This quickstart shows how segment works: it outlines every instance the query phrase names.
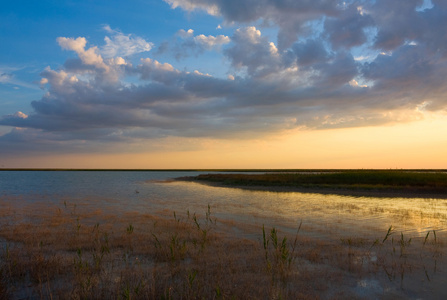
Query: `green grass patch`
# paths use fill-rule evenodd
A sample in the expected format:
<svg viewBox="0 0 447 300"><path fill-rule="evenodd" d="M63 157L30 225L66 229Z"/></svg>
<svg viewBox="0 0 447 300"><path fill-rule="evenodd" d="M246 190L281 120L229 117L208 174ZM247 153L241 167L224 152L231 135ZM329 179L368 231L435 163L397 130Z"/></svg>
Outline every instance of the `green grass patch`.
<svg viewBox="0 0 447 300"><path fill-rule="evenodd" d="M195 180L220 183L225 185L236 186L259 186L317 188L355 189L364 190L372 189L385 190L394 190L428 192L442 192L447 191L447 173L437 172L394 171L390 170L350 170L348 171L320 172L299 172L277 173L253 174L205 174L194 177Z"/></svg>

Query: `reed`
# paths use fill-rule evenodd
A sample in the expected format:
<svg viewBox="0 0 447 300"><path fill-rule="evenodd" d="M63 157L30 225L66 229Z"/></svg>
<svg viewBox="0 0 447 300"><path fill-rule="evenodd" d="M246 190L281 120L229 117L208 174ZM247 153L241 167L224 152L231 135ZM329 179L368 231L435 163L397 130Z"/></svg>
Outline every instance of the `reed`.
<svg viewBox="0 0 447 300"><path fill-rule="evenodd" d="M171 217L163 218L153 214L131 213L118 217L100 212L92 213L88 208L65 203L56 207L34 207L26 218L16 217L11 223L11 213L0 218L0 292L0 299L45 298L80 299L300 299L331 298L358 298L355 290L351 289L359 278L380 278L384 276L399 287L406 282L408 273L419 273L424 278L437 278L435 268L442 269L444 246L439 235L432 231L423 238L410 240L402 234L398 240L393 238L394 228L390 227L381 243L374 243L363 237L340 238L324 241L301 235L302 223L298 226L295 235L289 235L274 227L268 230L264 226L258 232L257 238L247 239L231 233L232 225L228 225L215 219L209 206L203 215L188 212L184 214L170 213Z"/></svg>
<svg viewBox="0 0 447 300"><path fill-rule="evenodd" d="M278 290L278 285L286 286L292 273L294 270L295 264L297 257L295 252L298 240L298 235L302 225L302 222L301 222L296 233L295 238L293 243L289 243L287 237L285 236L281 239L278 234L278 230L274 227L270 230L269 238L266 234L264 224L262 227L263 247L265 255L266 270L271 276L271 285L273 289ZM281 294L277 295L281 297Z"/></svg>

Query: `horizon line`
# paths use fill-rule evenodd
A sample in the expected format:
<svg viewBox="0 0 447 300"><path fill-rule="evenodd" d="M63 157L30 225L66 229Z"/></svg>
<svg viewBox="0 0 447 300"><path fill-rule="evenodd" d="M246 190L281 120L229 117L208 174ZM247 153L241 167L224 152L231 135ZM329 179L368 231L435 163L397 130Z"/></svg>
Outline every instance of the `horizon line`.
<svg viewBox="0 0 447 300"><path fill-rule="evenodd" d="M343 171L404 171L447 172L447 169L419 168L412 169L396 168L348 168L344 169L330 168L326 169L318 168L297 169L277 168L236 168L230 168L226 169L222 168L212 168L208 169L204 168L187 168L183 169L179 168L164 168L150 169L146 168L142 169L128 168L56 168L0 168L0 171L124 171L159 172L177 171L188 172L200 172L204 171L217 172L315 172L320 171L325 172L332 171L336 172Z"/></svg>

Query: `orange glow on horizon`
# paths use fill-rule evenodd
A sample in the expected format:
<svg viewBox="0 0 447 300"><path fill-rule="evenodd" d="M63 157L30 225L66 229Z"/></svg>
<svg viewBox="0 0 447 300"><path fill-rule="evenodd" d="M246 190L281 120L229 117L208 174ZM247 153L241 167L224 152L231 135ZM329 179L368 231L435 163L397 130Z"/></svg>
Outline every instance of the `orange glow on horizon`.
<svg viewBox="0 0 447 300"><path fill-rule="evenodd" d="M173 138L157 141L157 145L162 145L159 150L146 153L126 153L45 155L21 157L2 161L2 167L13 168L108 168L153 169L223 169L234 168L267 169L350 168L375 168L379 169L396 168L410 169L415 168L439 169L447 168L447 157L444 152L447 147L447 136L440 134L442 129L447 127L447 118L438 118L410 123L386 126L310 131L293 130L263 139L249 140L232 140ZM179 150L178 145L186 145L188 149ZM148 143L148 149L150 145L154 141Z"/></svg>

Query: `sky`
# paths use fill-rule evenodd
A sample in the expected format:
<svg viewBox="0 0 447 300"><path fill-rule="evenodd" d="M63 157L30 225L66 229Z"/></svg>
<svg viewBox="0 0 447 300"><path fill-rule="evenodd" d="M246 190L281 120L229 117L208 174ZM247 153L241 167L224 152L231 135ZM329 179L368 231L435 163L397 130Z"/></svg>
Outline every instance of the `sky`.
<svg viewBox="0 0 447 300"><path fill-rule="evenodd" d="M0 12L0 168L209 168L447 168L447 4L447 0L165 0L32 1L18 0L3 3Z"/></svg>

